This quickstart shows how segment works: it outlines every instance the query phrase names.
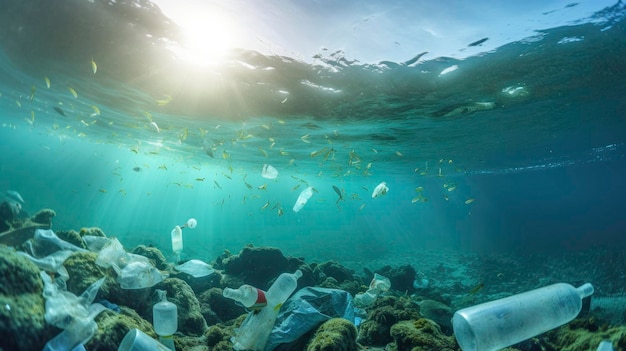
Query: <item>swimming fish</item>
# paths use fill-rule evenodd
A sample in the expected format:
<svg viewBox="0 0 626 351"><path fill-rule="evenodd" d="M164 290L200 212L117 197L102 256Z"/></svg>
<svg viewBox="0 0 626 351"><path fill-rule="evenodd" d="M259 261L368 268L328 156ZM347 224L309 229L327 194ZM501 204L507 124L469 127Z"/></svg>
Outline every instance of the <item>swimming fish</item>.
<svg viewBox="0 0 626 351"><path fill-rule="evenodd" d="M133 171L137 172L141 172L142 169L139 167L135 167L134 166Z"/></svg>
<svg viewBox="0 0 626 351"><path fill-rule="evenodd" d="M78 94L77 93L73 88L68 86L68 89L73 96L74 98L78 98Z"/></svg>
<svg viewBox="0 0 626 351"><path fill-rule="evenodd" d="M469 291L469 295L473 295L479 292L484 286L484 284L482 282L480 283L474 287Z"/></svg>
<svg viewBox="0 0 626 351"><path fill-rule="evenodd" d="M49 89L51 85L50 79L46 76L44 78L46 85L47 88Z"/></svg>
<svg viewBox="0 0 626 351"><path fill-rule="evenodd" d="M95 75L97 71L98 68L96 63L92 57L91 64L91 66L93 74Z"/></svg>
<svg viewBox="0 0 626 351"><path fill-rule="evenodd" d="M472 198L469 199L465 200L464 204L465 203L466 204L470 204L476 200Z"/></svg>
<svg viewBox="0 0 626 351"><path fill-rule="evenodd" d="M53 108L56 112L65 117L67 117L67 116L63 110L59 107L58 106L54 106Z"/></svg>
<svg viewBox="0 0 626 351"><path fill-rule="evenodd" d="M339 201L344 200L342 193L340 189L334 185L332 186L334 190L338 195L340 197L337 199L336 203L338 206Z"/></svg>

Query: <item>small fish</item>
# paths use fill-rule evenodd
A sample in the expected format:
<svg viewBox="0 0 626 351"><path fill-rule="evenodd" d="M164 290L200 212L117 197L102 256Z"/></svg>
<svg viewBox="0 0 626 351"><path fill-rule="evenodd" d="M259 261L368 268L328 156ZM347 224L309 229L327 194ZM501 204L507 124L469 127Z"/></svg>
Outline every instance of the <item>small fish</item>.
<svg viewBox="0 0 626 351"><path fill-rule="evenodd" d="M284 213L283 209L281 208L283 207L279 207L277 211L277 213L279 217L283 215Z"/></svg>
<svg viewBox="0 0 626 351"><path fill-rule="evenodd" d="M230 156L228 152L224 151L223 151L222 155L223 159L228 159Z"/></svg>
<svg viewBox="0 0 626 351"><path fill-rule="evenodd" d="M124 196L126 196L126 192L123 188L118 191L118 192L122 194Z"/></svg>
<svg viewBox="0 0 626 351"><path fill-rule="evenodd" d="M78 98L78 94L77 93L73 88L68 86L68 89L73 96L74 98Z"/></svg>
<svg viewBox="0 0 626 351"><path fill-rule="evenodd" d="M92 57L91 61L91 65L92 71L95 76L96 73L98 68L96 63Z"/></svg>
<svg viewBox="0 0 626 351"><path fill-rule="evenodd" d="M464 204L465 203L466 204L470 204L474 202L476 200L473 198L472 198L465 200Z"/></svg>
<svg viewBox="0 0 626 351"><path fill-rule="evenodd" d="M173 97L169 95L164 95L166 96L164 99L156 100L157 105L162 106L164 106L168 104L173 101Z"/></svg>
<svg viewBox="0 0 626 351"><path fill-rule="evenodd" d="M222 189L221 185L215 180L214 179L214 183L217 188Z"/></svg>
<svg viewBox="0 0 626 351"><path fill-rule="evenodd" d="M102 188L98 190L102 193L107 193L107 190L103 188Z"/></svg>
<svg viewBox="0 0 626 351"><path fill-rule="evenodd" d="M364 202L359 208L359 210L363 210L363 209L366 205Z"/></svg>
<svg viewBox="0 0 626 351"><path fill-rule="evenodd" d="M296 185L290 190L294 191L298 189L301 185L301 183L300 183Z"/></svg>
<svg viewBox="0 0 626 351"><path fill-rule="evenodd" d="M325 147L323 149L311 152L310 155L311 158L314 158L321 153L326 151L329 148Z"/></svg>
<svg viewBox="0 0 626 351"><path fill-rule="evenodd" d="M158 169L165 170L167 171L168 169L164 163L163 165L159 166Z"/></svg>
<svg viewBox="0 0 626 351"><path fill-rule="evenodd" d="M264 184L260 186L257 188L260 190L267 190L267 184Z"/></svg>
<svg viewBox="0 0 626 351"><path fill-rule="evenodd" d="M411 201L411 203L415 203L421 200L421 194L418 196L414 197Z"/></svg>
<svg viewBox="0 0 626 351"><path fill-rule="evenodd" d="M339 202L339 201L344 200L342 193L342 192L339 188L334 185L332 185L332 186L334 190L337 194L339 197L336 202L337 206Z"/></svg>
<svg viewBox="0 0 626 351"><path fill-rule="evenodd" d="M418 187L417 188L416 186L415 191L419 193L423 191L425 189L421 186Z"/></svg>
<svg viewBox="0 0 626 351"><path fill-rule="evenodd" d="M446 189L450 192L454 191L456 188L456 186L451 186Z"/></svg>
<svg viewBox="0 0 626 351"><path fill-rule="evenodd" d="M94 110L94 114L95 116L99 116L101 115L101 111L100 110L97 106L93 105L90 107Z"/></svg>
<svg viewBox="0 0 626 351"><path fill-rule="evenodd" d="M270 203L268 200L261 208L263 210L264 210L269 207Z"/></svg>
<svg viewBox="0 0 626 351"><path fill-rule="evenodd" d="M137 172L141 172L143 170L139 167L135 167L134 166L133 171Z"/></svg>
<svg viewBox="0 0 626 351"><path fill-rule="evenodd" d="M31 95L29 97L29 101L31 101L31 103L34 99L36 90L36 86L34 85L32 85L31 88Z"/></svg>
<svg viewBox="0 0 626 351"><path fill-rule="evenodd" d="M22 106L22 105L20 101L18 100L16 100L16 104L20 109Z"/></svg>
<svg viewBox="0 0 626 351"><path fill-rule="evenodd" d="M309 134L307 134L300 137L300 138L303 142L307 143L311 143L311 141L307 138L309 138Z"/></svg>
<svg viewBox="0 0 626 351"><path fill-rule="evenodd" d="M403 154L401 152L397 151L395 151L396 155L400 157L403 157Z"/></svg>
<svg viewBox="0 0 626 351"><path fill-rule="evenodd" d="M474 295L480 291L484 286L484 284L482 282L480 283L474 287L469 291L469 295Z"/></svg>
<svg viewBox="0 0 626 351"><path fill-rule="evenodd" d="M197 178L194 180L201 182L202 182L206 179L204 178Z"/></svg>
<svg viewBox="0 0 626 351"><path fill-rule="evenodd" d="M244 182L244 183L248 189L252 190L253 188L254 187L245 181Z"/></svg>
<svg viewBox="0 0 626 351"><path fill-rule="evenodd" d="M46 76L44 78L45 83L47 88L49 89L51 85L51 83L50 79Z"/></svg>
<svg viewBox="0 0 626 351"><path fill-rule="evenodd" d="M160 129L156 122L153 121L149 123L149 126L155 131L157 132L155 133L160 133Z"/></svg>

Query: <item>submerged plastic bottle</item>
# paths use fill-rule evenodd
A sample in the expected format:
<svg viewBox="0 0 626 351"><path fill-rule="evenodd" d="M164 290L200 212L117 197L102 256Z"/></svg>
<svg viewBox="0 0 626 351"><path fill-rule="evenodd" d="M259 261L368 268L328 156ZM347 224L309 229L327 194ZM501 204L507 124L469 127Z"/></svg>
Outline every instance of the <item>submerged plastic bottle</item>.
<svg viewBox="0 0 626 351"><path fill-rule="evenodd" d="M173 335L177 330L177 306L166 299L166 291L160 290L156 290L159 297L160 301L153 306L153 323L156 334L159 335L159 341L171 350L175 350Z"/></svg>
<svg viewBox="0 0 626 351"><path fill-rule="evenodd" d="M244 307L252 309L259 309L267 305L266 293L264 291L249 285L242 285L237 289L225 288L223 291L223 296L232 299L241 303Z"/></svg>
<svg viewBox="0 0 626 351"><path fill-rule="evenodd" d="M234 337L232 338L234 350L251 350L260 351L264 350L266 344L275 322L281 306L297 288L297 281L302 275L301 271L297 270L294 274L284 273L279 276L265 294L267 301L267 305L257 312L251 312L244 321Z"/></svg>
<svg viewBox="0 0 626 351"><path fill-rule="evenodd" d="M593 286L587 283L578 288L565 283L559 283L516 295L466 308L455 312L452 321L455 338L463 351L492 351L501 349L532 337L569 322L577 316L582 308L582 299L593 294L594 290Z"/></svg>

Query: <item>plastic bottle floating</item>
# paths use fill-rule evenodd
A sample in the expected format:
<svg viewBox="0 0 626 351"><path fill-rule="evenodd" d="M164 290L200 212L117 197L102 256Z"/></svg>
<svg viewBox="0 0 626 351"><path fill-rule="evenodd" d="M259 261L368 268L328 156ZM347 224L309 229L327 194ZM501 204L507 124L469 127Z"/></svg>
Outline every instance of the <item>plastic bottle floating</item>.
<svg viewBox="0 0 626 351"><path fill-rule="evenodd" d="M387 186L386 182L382 182L376 186L372 194L372 198L376 198L381 195L385 195L387 193L389 189Z"/></svg>
<svg viewBox="0 0 626 351"><path fill-rule="evenodd" d="M302 191L299 196L293 208L294 213L295 212L299 212L304 206L306 204L313 194L313 189L312 187L308 187Z"/></svg>
<svg viewBox="0 0 626 351"><path fill-rule="evenodd" d="M192 229L196 228L197 224L197 220L194 218L189 218L186 223L181 226L176 226L172 229L171 234L171 238L172 250L176 256L176 262L180 261L180 255L183 249L182 229L187 228Z"/></svg>
<svg viewBox="0 0 626 351"><path fill-rule="evenodd" d="M267 164L264 164L261 175L262 175L263 178L270 179L276 179L278 176L278 170L272 166Z"/></svg>

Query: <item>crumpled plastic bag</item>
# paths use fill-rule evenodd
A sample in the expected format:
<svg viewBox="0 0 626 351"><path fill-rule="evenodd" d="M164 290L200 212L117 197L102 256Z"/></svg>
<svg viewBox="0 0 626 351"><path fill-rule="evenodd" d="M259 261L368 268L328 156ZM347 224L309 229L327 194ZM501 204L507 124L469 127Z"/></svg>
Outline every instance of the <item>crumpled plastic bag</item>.
<svg viewBox="0 0 626 351"><path fill-rule="evenodd" d="M354 323L354 311L353 300L351 294L343 290L314 287L305 287L298 291L285 302L282 306L271 334L265 347L265 351L271 351L280 344L293 342L322 323L332 318L340 317L348 320Z"/></svg>

